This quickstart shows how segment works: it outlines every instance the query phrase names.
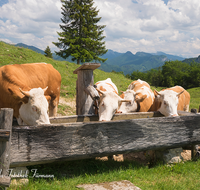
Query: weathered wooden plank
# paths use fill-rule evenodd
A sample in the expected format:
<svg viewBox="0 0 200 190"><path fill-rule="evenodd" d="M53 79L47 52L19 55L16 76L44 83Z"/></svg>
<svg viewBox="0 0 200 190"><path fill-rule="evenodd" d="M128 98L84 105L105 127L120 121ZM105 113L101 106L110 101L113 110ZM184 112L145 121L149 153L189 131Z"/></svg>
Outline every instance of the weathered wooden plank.
<svg viewBox="0 0 200 190"><path fill-rule="evenodd" d="M8 141L0 141L0 168L2 180L1 178L0 183L0 188L3 189L4 189L9 186L8 176L9 172L10 160L10 152L11 142L11 138L10 138L6 140ZM2 134L4 133L3 137L4 135L5 137L5 131L8 135L8 131L10 133L9 136L13 134L11 134L13 115L13 109L8 108L4 108L0 110L0 127Z"/></svg>
<svg viewBox="0 0 200 190"><path fill-rule="evenodd" d="M101 66L101 64L99 63L85 63L82 65L74 71L73 70L73 74L77 74L79 70L94 70Z"/></svg>
<svg viewBox="0 0 200 190"><path fill-rule="evenodd" d="M31 126L13 126L12 136L11 157L11 167L45 163L62 160L75 160L95 157L100 156L106 156L120 153L158 149L173 148L200 143L200 115L194 114L195 115L176 117L163 117L140 119L123 120L119 121L80 123L58 124L51 125Z"/></svg>
<svg viewBox="0 0 200 190"><path fill-rule="evenodd" d="M2 130L1 128L0 133L0 141L9 141L10 135L10 130Z"/></svg>
<svg viewBox="0 0 200 190"><path fill-rule="evenodd" d="M84 122L97 121L99 120L98 115L93 115L89 114L87 115L76 115L68 116L52 117L51 116L50 121L52 124L57 123L62 123L79 122ZM115 114L113 117L112 121L124 120L131 119L149 118L156 117L163 117L163 116L160 112L156 111L157 112L136 112L124 114ZM178 112L178 113L180 116L195 115L194 113L179 111Z"/></svg>

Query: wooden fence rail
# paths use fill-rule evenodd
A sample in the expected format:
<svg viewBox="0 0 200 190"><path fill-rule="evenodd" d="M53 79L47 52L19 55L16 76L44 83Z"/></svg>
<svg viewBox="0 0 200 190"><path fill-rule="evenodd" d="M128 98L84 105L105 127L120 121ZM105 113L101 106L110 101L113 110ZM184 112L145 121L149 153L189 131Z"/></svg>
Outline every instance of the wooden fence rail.
<svg viewBox="0 0 200 190"><path fill-rule="evenodd" d="M200 144L200 114L190 114L189 116L171 117L157 117L140 119L118 120L120 121L100 122L97 121L89 122L65 123L36 126L13 126L12 135L11 158L11 167L48 163L61 160L74 160L97 157L100 156L106 156L121 153L163 149L181 147L188 145Z"/></svg>

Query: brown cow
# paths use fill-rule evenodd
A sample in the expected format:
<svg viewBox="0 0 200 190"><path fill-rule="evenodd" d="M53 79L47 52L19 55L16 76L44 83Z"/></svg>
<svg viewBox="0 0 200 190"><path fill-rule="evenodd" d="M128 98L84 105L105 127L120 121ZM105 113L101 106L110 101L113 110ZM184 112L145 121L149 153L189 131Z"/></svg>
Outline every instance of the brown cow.
<svg viewBox="0 0 200 190"><path fill-rule="evenodd" d="M20 125L25 124L32 125L44 123L50 123L47 113L48 109L48 104L47 99L49 102L49 116L56 116L57 108L59 100L60 92L61 80L61 76L59 72L50 64L42 63L34 63L30 64L26 64L18 65L19 64L2 66L0 69L0 108L14 108L14 116L17 120Z"/></svg>
<svg viewBox="0 0 200 190"><path fill-rule="evenodd" d="M118 113L122 113L137 112L135 111L141 112L145 112L149 111L153 103L155 97L153 92L150 88L149 84L146 82L139 79L137 80L132 82L128 87L128 88L120 97L127 100L127 99L132 101L128 103L122 103L118 111Z"/></svg>

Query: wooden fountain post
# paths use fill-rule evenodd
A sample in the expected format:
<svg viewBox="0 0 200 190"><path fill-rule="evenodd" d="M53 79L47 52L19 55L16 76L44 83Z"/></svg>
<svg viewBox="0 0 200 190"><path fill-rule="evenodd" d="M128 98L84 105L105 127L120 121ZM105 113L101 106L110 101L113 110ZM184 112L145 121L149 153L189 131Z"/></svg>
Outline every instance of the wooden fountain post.
<svg viewBox="0 0 200 190"><path fill-rule="evenodd" d="M99 63L85 63L82 65L73 72L73 73L78 75L78 78L76 82L76 114L79 115L94 114L93 100L99 98L99 95L95 88L92 86L94 85L94 81L93 70L94 70L101 66L101 64Z"/></svg>

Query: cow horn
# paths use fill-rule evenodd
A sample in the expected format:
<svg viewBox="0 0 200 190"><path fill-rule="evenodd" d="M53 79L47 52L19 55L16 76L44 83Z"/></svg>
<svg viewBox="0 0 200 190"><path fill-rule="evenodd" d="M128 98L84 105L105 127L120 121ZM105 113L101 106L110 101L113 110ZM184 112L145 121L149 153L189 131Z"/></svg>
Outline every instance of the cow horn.
<svg viewBox="0 0 200 190"><path fill-rule="evenodd" d="M104 94L106 93L102 91L97 88L96 89L97 91L102 94Z"/></svg>
<svg viewBox="0 0 200 190"><path fill-rule="evenodd" d="M157 95L161 95L155 88L154 91L155 91Z"/></svg>
<svg viewBox="0 0 200 190"><path fill-rule="evenodd" d="M128 100L123 99L119 100L119 102L131 102L133 100Z"/></svg>
<svg viewBox="0 0 200 190"><path fill-rule="evenodd" d="M47 87L43 89L44 93L46 93L44 92L48 89L48 85Z"/></svg>
<svg viewBox="0 0 200 190"><path fill-rule="evenodd" d="M20 88L18 89L22 92L21 93L28 97L30 97L30 95L29 91L24 91Z"/></svg>
<svg viewBox="0 0 200 190"><path fill-rule="evenodd" d="M177 98L178 97L186 90L181 91L181 92L177 94Z"/></svg>

